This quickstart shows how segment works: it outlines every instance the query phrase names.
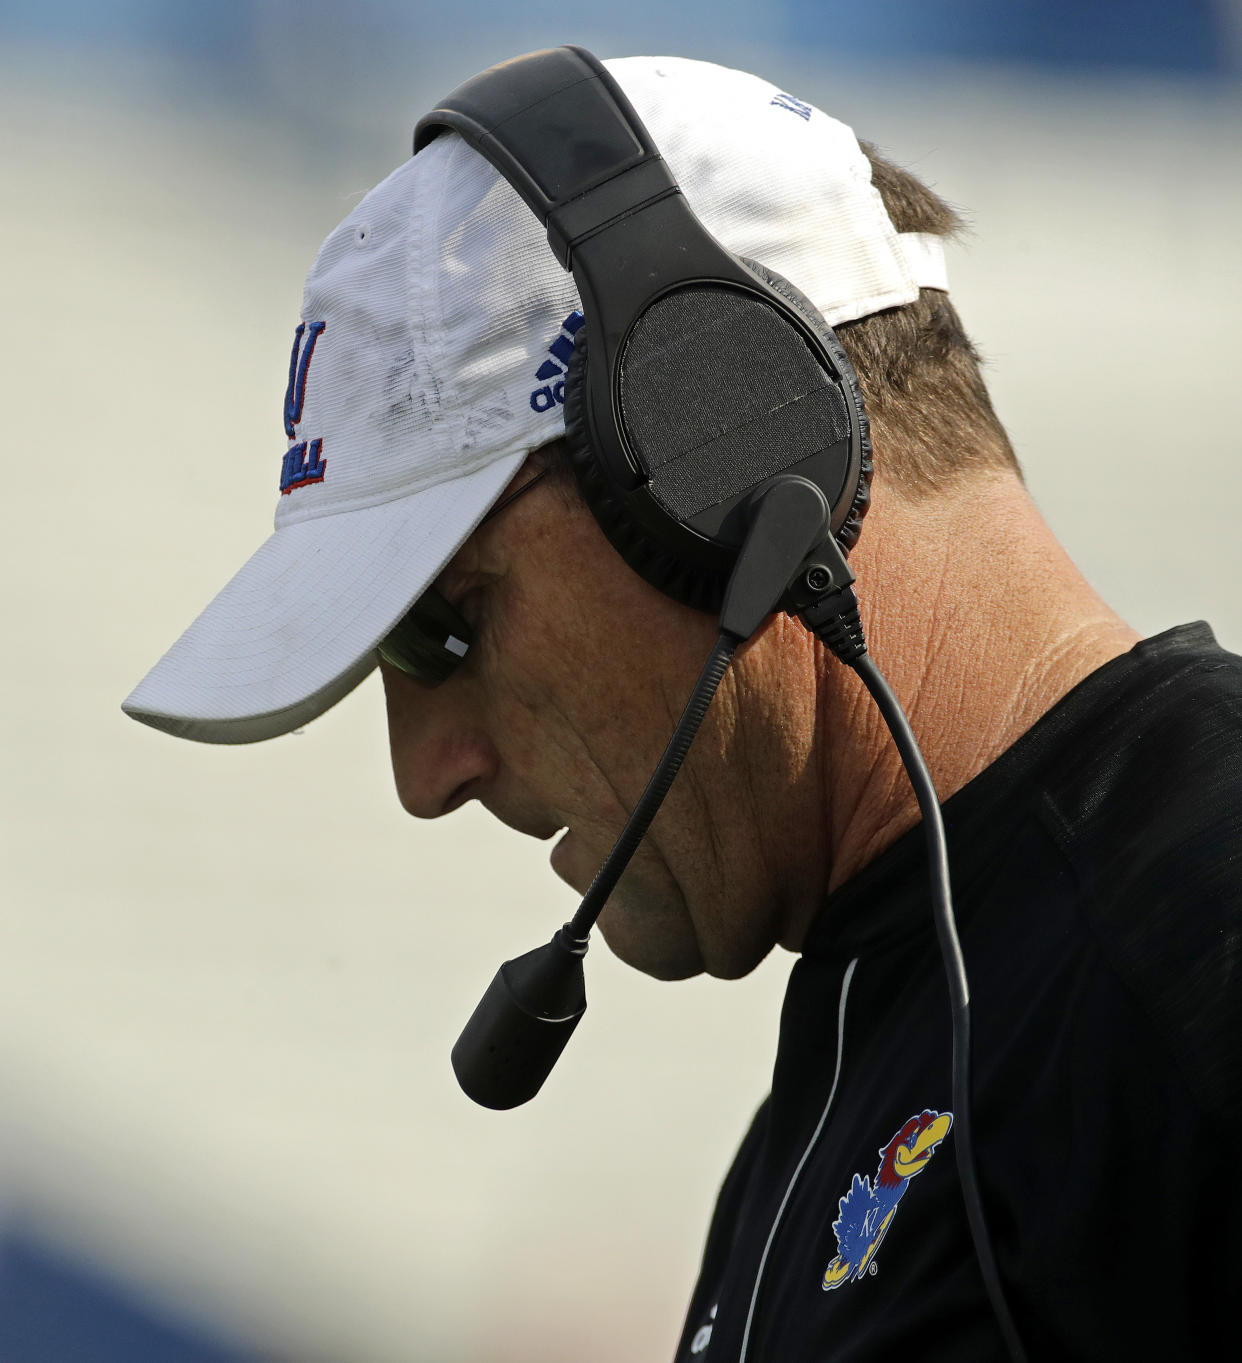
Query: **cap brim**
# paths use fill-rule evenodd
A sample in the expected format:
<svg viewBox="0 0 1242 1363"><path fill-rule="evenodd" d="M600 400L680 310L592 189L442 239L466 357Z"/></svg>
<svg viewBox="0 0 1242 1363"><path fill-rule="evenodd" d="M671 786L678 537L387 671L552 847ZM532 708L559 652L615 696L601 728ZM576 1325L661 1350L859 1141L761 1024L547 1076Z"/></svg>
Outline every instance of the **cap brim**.
<svg viewBox="0 0 1242 1363"><path fill-rule="evenodd" d="M211 743L247 743L282 735L316 718L360 683L376 664L375 646L438 575L516 473L526 455L521 453L501 458L479 471L377 506L312 518L281 527L262 545L123 702L122 709L137 720L180 737Z"/></svg>

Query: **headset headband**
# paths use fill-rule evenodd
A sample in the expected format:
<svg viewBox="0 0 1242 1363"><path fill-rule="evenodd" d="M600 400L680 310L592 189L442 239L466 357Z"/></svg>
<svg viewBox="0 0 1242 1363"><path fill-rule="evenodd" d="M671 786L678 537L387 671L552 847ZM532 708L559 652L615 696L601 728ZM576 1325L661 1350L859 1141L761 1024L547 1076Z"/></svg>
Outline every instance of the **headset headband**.
<svg viewBox="0 0 1242 1363"><path fill-rule="evenodd" d="M446 127L454 129L505 177L546 227L549 243L564 269L571 269L573 250L581 241L661 197L680 192L644 125L614 79L590 52L568 45L515 59L469 79L416 125L413 148L416 154Z"/></svg>

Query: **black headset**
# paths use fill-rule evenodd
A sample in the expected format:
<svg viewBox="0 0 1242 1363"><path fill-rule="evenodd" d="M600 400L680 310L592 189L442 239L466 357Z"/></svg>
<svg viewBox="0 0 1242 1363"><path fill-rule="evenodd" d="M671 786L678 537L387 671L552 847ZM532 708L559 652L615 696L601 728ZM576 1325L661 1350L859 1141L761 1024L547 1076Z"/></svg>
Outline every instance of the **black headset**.
<svg viewBox="0 0 1242 1363"><path fill-rule="evenodd" d="M672 781L735 649L777 608L796 614L866 683L891 732L918 798L929 846L932 900L952 1005L955 1150L969 1225L985 1287L1012 1358L1026 1358L1000 1284L980 1198L970 1135L968 986L952 913L944 832L935 789L901 707L867 653L847 561L868 506L872 466L868 424L857 378L834 332L807 297L766 266L726 251L697 219L628 99L602 64L583 48L568 46L517 57L468 80L417 123L415 154L447 128L456 131L500 172L541 220L558 262L573 273L584 311L565 383L565 437L580 490L603 531L625 562L653 586L684 604L720 614L721 633L662 759L575 916L546 945L503 964L453 1049L454 1070L467 1094L485 1106L507 1109L536 1094L586 1008L582 963L590 930Z"/></svg>
<svg viewBox="0 0 1242 1363"><path fill-rule="evenodd" d="M855 374L834 333L808 299L779 275L720 246L695 215L628 99L602 64L582 48L564 47L516 58L468 80L417 124L415 153L449 127L491 162L538 216L560 265L572 271L584 312L564 388L567 447L583 496L609 540L629 565L652 585L683 603L716 612L747 531L749 506L775 478L796 474L819 487L830 509L830 527L844 551L855 544L868 503L872 464L867 422Z"/></svg>

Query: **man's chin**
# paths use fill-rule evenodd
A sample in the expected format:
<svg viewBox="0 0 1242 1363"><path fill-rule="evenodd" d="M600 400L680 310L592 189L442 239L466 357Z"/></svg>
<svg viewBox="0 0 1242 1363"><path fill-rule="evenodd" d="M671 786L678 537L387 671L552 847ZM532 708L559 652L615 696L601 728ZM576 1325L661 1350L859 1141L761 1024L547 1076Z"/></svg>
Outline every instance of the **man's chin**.
<svg viewBox="0 0 1242 1363"><path fill-rule="evenodd" d="M688 920L669 923L663 914L636 914L610 902L599 919L598 928L610 950L628 966L661 981L673 981L689 978L702 973L705 967L698 945Z"/></svg>
<svg viewBox="0 0 1242 1363"><path fill-rule="evenodd" d="M677 890L649 865L643 865L642 850L631 864L599 917L598 928L612 952L627 965L657 979L670 981L687 978L702 973L705 967L693 925ZM552 850L549 860L555 873L579 894L584 894L601 863L593 858L584 842L567 829Z"/></svg>

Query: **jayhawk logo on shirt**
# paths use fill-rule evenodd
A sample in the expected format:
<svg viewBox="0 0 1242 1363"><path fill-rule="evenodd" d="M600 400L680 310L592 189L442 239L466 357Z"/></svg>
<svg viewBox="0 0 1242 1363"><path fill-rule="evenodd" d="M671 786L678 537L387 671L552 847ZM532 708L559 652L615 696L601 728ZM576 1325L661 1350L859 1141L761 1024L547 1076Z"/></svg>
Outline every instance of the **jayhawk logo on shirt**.
<svg viewBox="0 0 1242 1363"><path fill-rule="evenodd" d="M909 1182L924 1169L952 1126L953 1115L928 1109L908 1119L880 1151L880 1161L873 1184L868 1176L853 1175L850 1189L839 1201L839 1218L832 1223L839 1251L823 1274L822 1289L828 1292L849 1281L859 1279L869 1270L874 1272L874 1257L892 1221Z"/></svg>

